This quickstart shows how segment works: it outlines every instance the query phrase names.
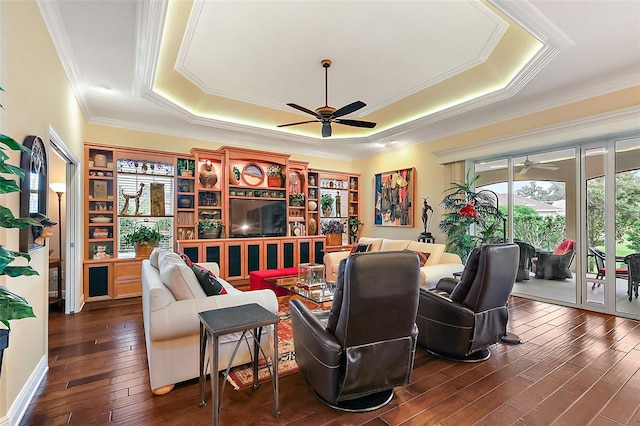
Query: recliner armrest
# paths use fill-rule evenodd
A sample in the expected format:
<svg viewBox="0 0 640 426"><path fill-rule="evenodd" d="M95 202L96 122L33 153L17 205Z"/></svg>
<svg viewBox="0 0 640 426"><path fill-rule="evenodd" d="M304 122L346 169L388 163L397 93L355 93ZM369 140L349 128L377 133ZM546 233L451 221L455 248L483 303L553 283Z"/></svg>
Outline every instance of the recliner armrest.
<svg viewBox="0 0 640 426"><path fill-rule="evenodd" d="M327 331L326 326L322 321L299 300L290 300L292 326L301 325L301 333L296 333L296 339L299 339L307 348L309 352L314 354L320 362L328 366L338 365L340 361L340 357L342 349L334 335Z"/></svg>

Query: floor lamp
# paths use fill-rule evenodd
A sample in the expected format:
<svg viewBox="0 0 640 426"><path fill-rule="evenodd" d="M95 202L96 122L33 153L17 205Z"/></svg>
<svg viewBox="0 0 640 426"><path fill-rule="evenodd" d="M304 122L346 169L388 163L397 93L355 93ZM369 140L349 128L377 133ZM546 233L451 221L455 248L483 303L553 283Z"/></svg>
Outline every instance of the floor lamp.
<svg viewBox="0 0 640 426"><path fill-rule="evenodd" d="M59 246L59 259L62 259L62 229L61 206L61 202L62 196L66 189L66 183L50 183L50 189L56 193L58 197L58 216L59 238L58 242Z"/></svg>

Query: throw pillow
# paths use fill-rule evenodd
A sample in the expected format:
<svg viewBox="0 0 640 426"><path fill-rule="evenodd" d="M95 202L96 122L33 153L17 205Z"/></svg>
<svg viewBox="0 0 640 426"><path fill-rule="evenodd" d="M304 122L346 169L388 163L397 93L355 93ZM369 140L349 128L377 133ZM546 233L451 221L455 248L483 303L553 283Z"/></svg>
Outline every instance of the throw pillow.
<svg viewBox="0 0 640 426"><path fill-rule="evenodd" d="M370 244L364 244L354 243L351 248L350 254L360 253L363 252L367 252L370 250L371 246Z"/></svg>
<svg viewBox="0 0 640 426"><path fill-rule="evenodd" d="M180 257L185 263L186 265L190 267L192 266L192 262L191 260L186 254L182 253L177 253Z"/></svg>
<svg viewBox="0 0 640 426"><path fill-rule="evenodd" d="M192 264L191 268L196 276L203 290L207 296L213 296L218 295L227 294L226 290L218 280L212 272L201 266L196 264Z"/></svg>
<svg viewBox="0 0 640 426"><path fill-rule="evenodd" d="M450 296L451 300L457 303L462 303L467 296L475 279L478 272L481 252L481 247L476 247L470 254L467 259L467 262L459 282L453 290Z"/></svg>
<svg viewBox="0 0 640 426"><path fill-rule="evenodd" d="M338 270L336 287L333 298L331 309L328 317L326 329L332 334L335 334L336 329L341 308L342 299L343 299L344 276L346 264L347 259L342 259L339 264Z"/></svg>
<svg viewBox="0 0 640 426"><path fill-rule="evenodd" d="M410 251L418 255L419 259L420 267L426 266L425 265L426 263L429 258L430 254L431 253L427 253L415 250L408 250L406 251Z"/></svg>

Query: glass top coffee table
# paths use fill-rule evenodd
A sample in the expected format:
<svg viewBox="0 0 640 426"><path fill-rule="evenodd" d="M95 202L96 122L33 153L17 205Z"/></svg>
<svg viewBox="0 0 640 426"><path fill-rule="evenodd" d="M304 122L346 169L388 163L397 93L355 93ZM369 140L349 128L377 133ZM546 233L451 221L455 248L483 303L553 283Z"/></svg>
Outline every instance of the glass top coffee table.
<svg viewBox="0 0 640 426"><path fill-rule="evenodd" d="M318 304L323 304L328 302L332 302L335 288L335 283L318 283L310 286L302 283L298 283L298 275L289 275L284 276L265 278L265 281L269 282L281 288L289 290L292 295L297 295Z"/></svg>

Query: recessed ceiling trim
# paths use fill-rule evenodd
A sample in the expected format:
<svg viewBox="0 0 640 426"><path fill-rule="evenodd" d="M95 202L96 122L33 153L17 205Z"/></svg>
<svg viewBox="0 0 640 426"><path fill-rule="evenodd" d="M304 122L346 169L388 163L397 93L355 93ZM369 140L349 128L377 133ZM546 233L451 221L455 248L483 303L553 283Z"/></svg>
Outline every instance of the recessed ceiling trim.
<svg viewBox="0 0 640 426"><path fill-rule="evenodd" d="M559 48L564 49L574 46L575 44L570 38L528 1L522 0L518 1L508 0L488 0L488 3L493 5L520 26L524 28L543 43L549 45L553 45Z"/></svg>
<svg viewBox="0 0 640 426"><path fill-rule="evenodd" d="M164 0L149 2L144 1L136 3L136 26L137 32L136 36L137 40L136 58L133 90L135 96L140 97L151 88L155 75L155 71L159 55L168 1Z"/></svg>
<svg viewBox="0 0 640 426"><path fill-rule="evenodd" d="M319 138L303 136L297 134L289 133L283 134L282 132L268 128L266 128L210 118L196 115L173 102L164 95L154 92L146 92L144 97L176 115L189 123L239 132L250 133L259 136L276 137L293 142L311 145L322 146L327 144L328 140ZM368 142L368 138L336 138L332 140L336 143L345 144Z"/></svg>
<svg viewBox="0 0 640 426"><path fill-rule="evenodd" d="M483 141L476 141L472 146L466 146L437 151L433 152L439 164L443 164L475 158L488 158L494 155L515 153L527 149L531 149L533 139L537 148L556 144L560 141L568 143L573 140L581 139L594 134L594 130L601 134L610 134L622 132L640 128L640 105L619 110L579 119L515 134Z"/></svg>

